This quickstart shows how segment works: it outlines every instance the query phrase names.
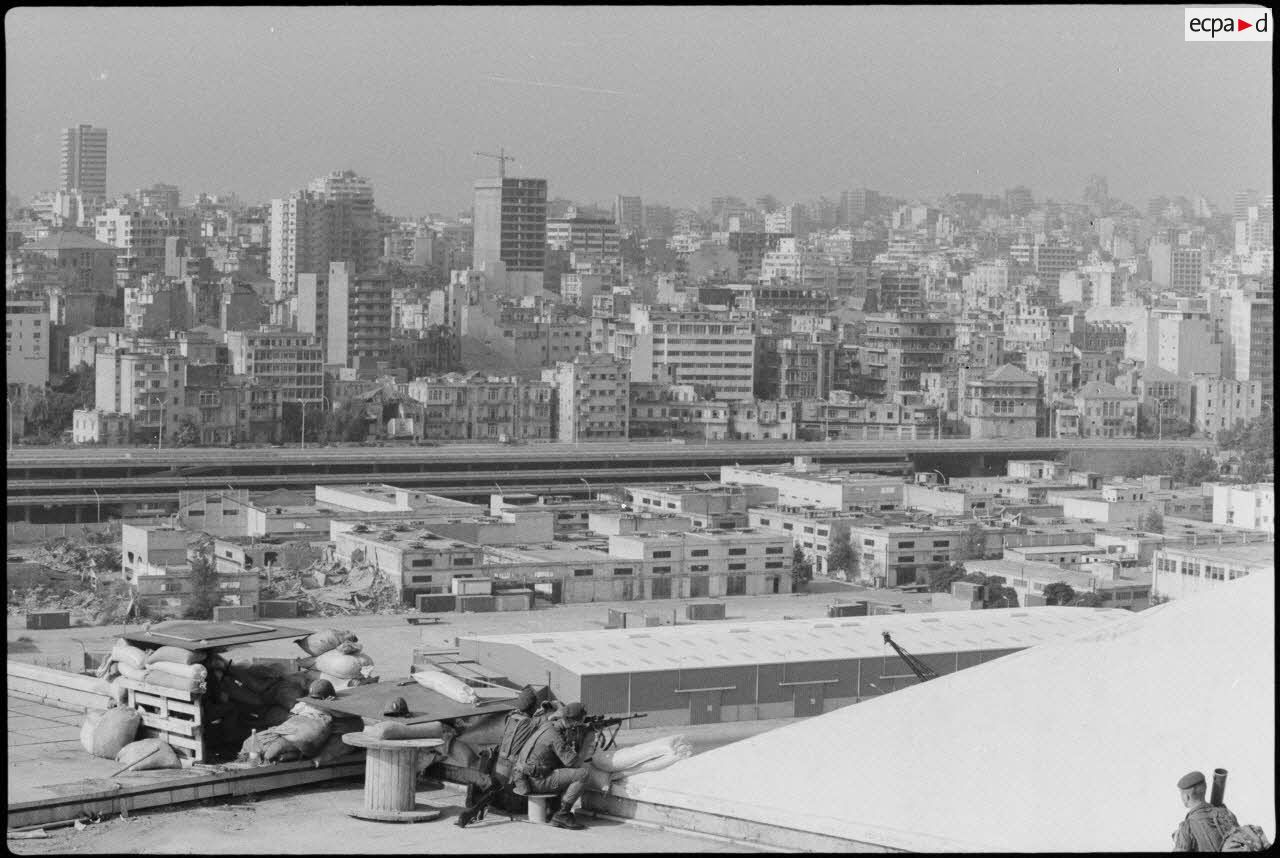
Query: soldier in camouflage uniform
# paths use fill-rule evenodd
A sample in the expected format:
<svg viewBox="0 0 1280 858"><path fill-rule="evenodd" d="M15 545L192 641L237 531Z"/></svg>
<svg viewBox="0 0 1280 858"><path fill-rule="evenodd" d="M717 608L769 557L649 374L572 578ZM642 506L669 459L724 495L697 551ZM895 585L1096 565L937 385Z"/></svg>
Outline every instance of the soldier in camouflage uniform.
<svg viewBox="0 0 1280 858"><path fill-rule="evenodd" d="M1198 771L1192 771L1179 780L1177 784L1183 804L1189 810L1173 835L1173 852L1219 852L1225 837L1239 826L1234 814L1224 806L1216 807L1206 802L1206 782L1204 774Z"/></svg>

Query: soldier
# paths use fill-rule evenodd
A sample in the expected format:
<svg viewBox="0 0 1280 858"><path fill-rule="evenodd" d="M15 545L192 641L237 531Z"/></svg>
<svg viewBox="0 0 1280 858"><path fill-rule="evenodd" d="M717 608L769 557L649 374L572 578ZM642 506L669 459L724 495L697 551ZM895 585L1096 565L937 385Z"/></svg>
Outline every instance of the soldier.
<svg viewBox="0 0 1280 858"><path fill-rule="evenodd" d="M571 813L586 785L589 771L579 763L579 743L582 724L587 714L584 706L579 702L573 702L552 714L527 743L521 753L516 766L516 773L525 777L515 781L514 791L518 794L542 793L561 794L560 809L550 818L551 825L577 831L584 828Z"/></svg>
<svg viewBox="0 0 1280 858"><path fill-rule="evenodd" d="M1173 835L1175 852L1220 852L1224 838L1239 826L1234 814L1224 806L1216 807L1205 801L1206 781L1203 772L1193 771L1184 776L1177 783L1183 805L1189 810Z"/></svg>

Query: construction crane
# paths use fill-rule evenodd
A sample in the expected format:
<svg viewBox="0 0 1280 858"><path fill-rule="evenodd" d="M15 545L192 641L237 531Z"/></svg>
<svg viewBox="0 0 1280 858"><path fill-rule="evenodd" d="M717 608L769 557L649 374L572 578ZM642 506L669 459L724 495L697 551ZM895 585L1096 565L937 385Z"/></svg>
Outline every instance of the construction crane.
<svg viewBox="0 0 1280 858"><path fill-rule="evenodd" d="M938 676L936 672L913 655L904 650L891 638L889 633L886 631L882 633L884 642L889 644L915 674L922 683Z"/></svg>
<svg viewBox="0 0 1280 858"><path fill-rule="evenodd" d="M505 156L505 148L500 148L500 153L496 155L489 153L473 152L473 156L491 158L498 161L498 177L500 180L505 178L505 162L510 161L514 162L516 159L511 156Z"/></svg>

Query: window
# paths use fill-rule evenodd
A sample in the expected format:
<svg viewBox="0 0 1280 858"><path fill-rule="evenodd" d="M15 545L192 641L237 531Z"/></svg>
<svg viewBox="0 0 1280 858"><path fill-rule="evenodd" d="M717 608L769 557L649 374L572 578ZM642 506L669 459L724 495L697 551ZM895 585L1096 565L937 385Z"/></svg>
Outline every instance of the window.
<svg viewBox="0 0 1280 858"><path fill-rule="evenodd" d="M747 553L747 548L730 548L727 553L731 556L741 556Z"/></svg>
<svg viewBox="0 0 1280 858"><path fill-rule="evenodd" d="M222 512L223 516L233 516L239 514L239 509L223 509Z"/></svg>
<svg viewBox="0 0 1280 858"><path fill-rule="evenodd" d="M792 523L783 523L782 529L789 531L794 529Z"/></svg>
<svg viewBox="0 0 1280 858"><path fill-rule="evenodd" d="M416 584L425 583L429 583L432 579L432 575L421 575L417 576L411 576L411 582Z"/></svg>
<svg viewBox="0 0 1280 858"><path fill-rule="evenodd" d="M709 549L695 549L690 552L690 557L709 557Z"/></svg>
<svg viewBox="0 0 1280 858"><path fill-rule="evenodd" d="M915 546L914 541L899 541L897 545L898 549L914 548Z"/></svg>
<svg viewBox="0 0 1280 858"><path fill-rule="evenodd" d="M728 564L728 569L731 571L738 571L745 570L747 565L746 563L740 563L732 563Z"/></svg>
<svg viewBox="0 0 1280 858"><path fill-rule="evenodd" d="M709 566L705 564L694 564L689 567L691 572L706 572L709 570Z"/></svg>
<svg viewBox="0 0 1280 858"><path fill-rule="evenodd" d="M671 551L667 550L660 551L654 551L652 555L653 559L666 559L671 557Z"/></svg>
<svg viewBox="0 0 1280 858"><path fill-rule="evenodd" d="M672 571L670 566L661 566L659 567L652 567L652 574L668 574Z"/></svg>
<svg viewBox="0 0 1280 858"><path fill-rule="evenodd" d="M589 568L585 568L581 569L574 569L573 573L575 577L588 577L593 575L593 569Z"/></svg>
<svg viewBox="0 0 1280 858"><path fill-rule="evenodd" d="M933 540L933 547L949 547L949 540Z"/></svg>
<svg viewBox="0 0 1280 858"><path fill-rule="evenodd" d="M418 558L412 560L410 564L411 568L416 568L429 567L433 565L433 559Z"/></svg>
<svg viewBox="0 0 1280 858"><path fill-rule="evenodd" d="M765 563L765 569L779 569L784 567L784 561L770 561Z"/></svg>
<svg viewBox="0 0 1280 858"><path fill-rule="evenodd" d="M765 518L761 518L759 521L760 526L767 527L771 525L771 521Z"/></svg>
<svg viewBox="0 0 1280 858"><path fill-rule="evenodd" d="M784 548L780 546L770 546L765 548L765 554L780 554L784 553Z"/></svg>
<svg viewBox="0 0 1280 858"><path fill-rule="evenodd" d="M624 567L622 568L616 568L613 570L614 574L619 576L624 575L633 575L633 569L629 567Z"/></svg>
<svg viewBox="0 0 1280 858"><path fill-rule="evenodd" d="M470 566L474 565L474 558L470 557L456 557L453 561L453 566Z"/></svg>

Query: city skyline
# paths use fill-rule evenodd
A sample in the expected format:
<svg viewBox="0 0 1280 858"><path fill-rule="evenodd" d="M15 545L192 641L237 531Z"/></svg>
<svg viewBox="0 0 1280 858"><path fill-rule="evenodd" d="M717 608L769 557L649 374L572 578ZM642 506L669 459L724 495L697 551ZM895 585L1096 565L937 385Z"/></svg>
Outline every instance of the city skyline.
<svg viewBox="0 0 1280 858"><path fill-rule="evenodd" d="M110 131L109 195L168 181L184 193L231 193L256 204L282 196L335 169L352 169L371 180L380 210L408 215L469 208L474 179L492 173L492 164L471 154L503 147L516 157L508 175L548 179L548 195L608 205L617 193L678 206L696 206L717 195L774 196L785 202L837 195L843 188L868 187L914 199L961 191L993 194L1024 184L1040 199L1079 200L1089 174L1107 175L1113 196L1136 204L1162 194L1200 194L1223 206L1236 188L1271 186L1270 45L1183 43L1178 7L1052 7L813 8L453 9L264 7L236 9L17 9L6 17L7 191L23 198L58 187L60 129L85 122ZM107 49L121 40L148 44L146 56ZM328 49L334 31L343 32L342 51ZM924 45L920 63L903 63Z"/></svg>

